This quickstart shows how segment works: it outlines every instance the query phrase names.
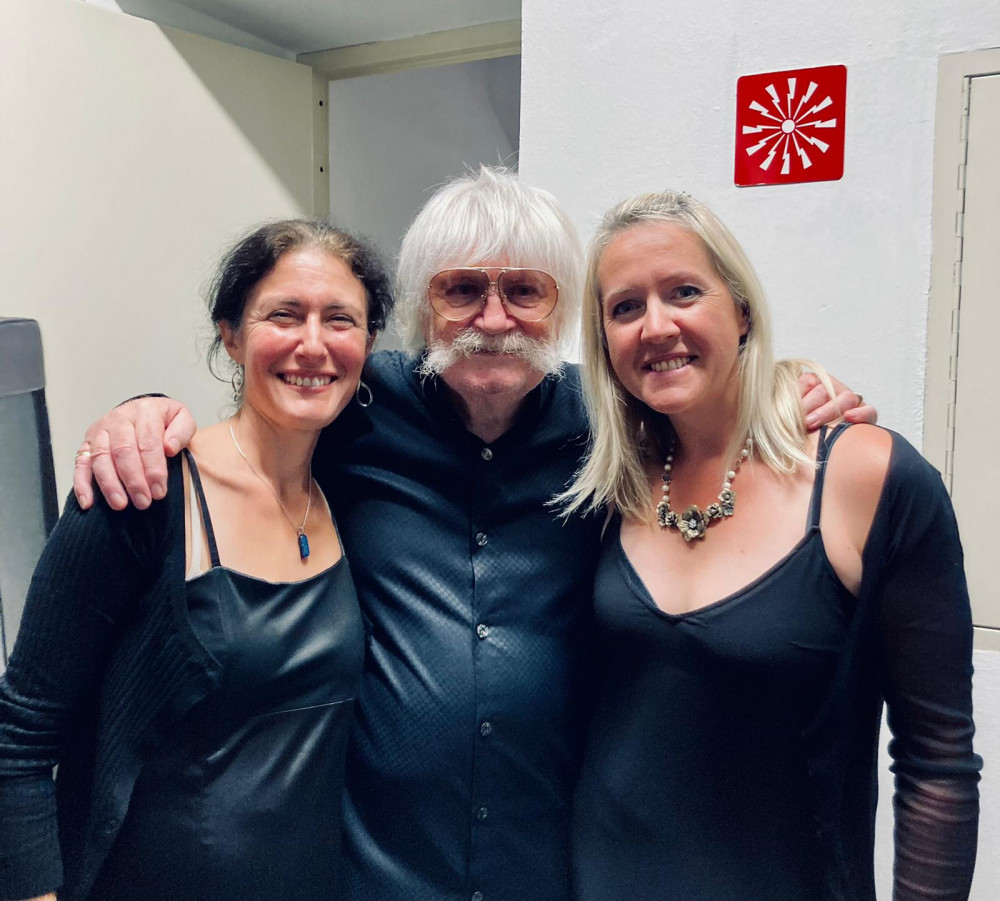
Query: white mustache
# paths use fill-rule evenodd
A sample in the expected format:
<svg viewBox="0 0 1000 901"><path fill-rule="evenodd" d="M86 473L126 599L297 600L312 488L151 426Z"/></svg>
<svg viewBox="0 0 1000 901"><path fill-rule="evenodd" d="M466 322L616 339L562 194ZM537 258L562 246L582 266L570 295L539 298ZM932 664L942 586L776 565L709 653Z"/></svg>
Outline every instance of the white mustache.
<svg viewBox="0 0 1000 901"><path fill-rule="evenodd" d="M531 338L517 331L503 335L487 335L474 329L465 329L457 333L450 343L436 341L426 348L417 371L423 377L439 375L460 360L478 353L493 353L519 357L525 360L536 370L546 375L555 375L561 373L562 365L555 342Z"/></svg>

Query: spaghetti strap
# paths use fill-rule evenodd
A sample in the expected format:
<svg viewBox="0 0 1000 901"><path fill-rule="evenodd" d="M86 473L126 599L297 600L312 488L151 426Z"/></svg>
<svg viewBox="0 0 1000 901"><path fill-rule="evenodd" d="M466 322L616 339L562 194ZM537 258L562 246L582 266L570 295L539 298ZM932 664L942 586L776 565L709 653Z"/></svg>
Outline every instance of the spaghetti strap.
<svg viewBox="0 0 1000 901"><path fill-rule="evenodd" d="M187 505L190 517L190 559L185 578L187 582L202 574L202 517L199 511L198 499L193 480L190 475L190 468L186 459L183 463L188 484L188 492Z"/></svg>
<svg viewBox="0 0 1000 901"><path fill-rule="evenodd" d="M817 467L810 504L808 531L819 529L822 498L826 464L833 445L836 441L847 429L848 423L840 423L830 431L825 425L820 429L816 461Z"/></svg>
<svg viewBox="0 0 1000 901"><path fill-rule="evenodd" d="M211 520L199 473L193 455L185 448L184 453L189 466L192 484L196 492L204 523L210 554L211 566L215 568L221 566L214 531ZM192 518L195 512L192 511Z"/></svg>

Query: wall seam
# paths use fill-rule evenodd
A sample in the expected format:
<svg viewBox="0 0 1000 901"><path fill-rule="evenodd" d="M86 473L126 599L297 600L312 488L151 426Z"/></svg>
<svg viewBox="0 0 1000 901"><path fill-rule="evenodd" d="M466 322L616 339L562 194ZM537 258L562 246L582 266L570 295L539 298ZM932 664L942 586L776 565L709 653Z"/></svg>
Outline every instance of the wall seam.
<svg viewBox="0 0 1000 901"><path fill-rule="evenodd" d="M955 251L952 270L952 290L953 306L950 325L950 350L945 451L944 480L950 495L952 489L956 427L956 413L958 378L960 359L960 333L963 255L964 249L964 235L965 191L971 87L971 76L963 78L959 132L958 165L956 175Z"/></svg>

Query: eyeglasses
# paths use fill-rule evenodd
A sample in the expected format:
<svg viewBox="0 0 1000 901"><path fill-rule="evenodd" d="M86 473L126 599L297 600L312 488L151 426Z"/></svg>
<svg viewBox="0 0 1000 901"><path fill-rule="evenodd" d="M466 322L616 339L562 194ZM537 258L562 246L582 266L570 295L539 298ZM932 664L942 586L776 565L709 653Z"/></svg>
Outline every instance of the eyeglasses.
<svg viewBox="0 0 1000 901"><path fill-rule="evenodd" d="M457 268L442 271L433 276L428 287L429 300L434 311L443 319L454 322L470 320L484 308L490 290L495 289L507 313L519 321L534 322L542 320L551 314L558 300L558 285L550 274L542 270L521 268ZM491 276L491 272L499 272L495 279Z"/></svg>

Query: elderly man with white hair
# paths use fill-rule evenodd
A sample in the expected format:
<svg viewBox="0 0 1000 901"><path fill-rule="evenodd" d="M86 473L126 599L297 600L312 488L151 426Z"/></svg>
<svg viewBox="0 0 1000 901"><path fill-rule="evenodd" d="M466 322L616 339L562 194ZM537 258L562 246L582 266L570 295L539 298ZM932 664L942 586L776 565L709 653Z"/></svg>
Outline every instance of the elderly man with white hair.
<svg viewBox="0 0 1000 901"><path fill-rule="evenodd" d="M570 803L582 747L582 729L602 665L592 643L591 593L602 520L596 517L560 519L547 501L573 477L587 444L587 424L576 367L561 365L557 339L575 331L583 260L573 225L548 193L524 186L508 171L486 168L441 187L421 210L404 239L399 265L397 310L408 351L376 353L370 358L358 399L319 441L313 471L334 507L366 620L368 646L348 759L345 809L346 895L353 899L549 900L571 898L569 851ZM194 429L187 412L167 399L153 398L127 404L92 427L87 436L94 473L113 506L125 505L125 488L140 507L163 494L163 448L174 453ZM82 465L75 484L82 503L90 502L90 468ZM814 411L811 418L835 416L833 403ZM858 407L850 418L869 419L872 408ZM840 406L853 405L857 396L845 391Z"/></svg>
<svg viewBox="0 0 1000 901"><path fill-rule="evenodd" d="M564 214L547 194L521 187L511 174L487 170L441 188L419 214L403 241L397 280L401 325L411 353L380 354L366 375L374 401L354 414L338 435L346 500L337 511L370 627L370 643L348 763L345 829L351 898L555 899L569 897L569 807L596 661L589 652L590 598L600 522L579 519L563 524L545 502L572 476L586 442L587 426L575 372L564 374L555 342L577 319L582 263L578 239ZM317 473L328 463L322 443L316 453Z"/></svg>

